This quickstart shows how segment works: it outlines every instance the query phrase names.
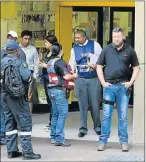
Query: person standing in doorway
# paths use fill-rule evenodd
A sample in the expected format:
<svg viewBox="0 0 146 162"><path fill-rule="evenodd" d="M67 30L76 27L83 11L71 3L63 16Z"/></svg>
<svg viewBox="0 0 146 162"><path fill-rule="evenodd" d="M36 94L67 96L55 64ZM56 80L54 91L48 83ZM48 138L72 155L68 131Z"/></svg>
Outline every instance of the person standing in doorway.
<svg viewBox="0 0 146 162"><path fill-rule="evenodd" d="M39 103L37 87L36 79L38 78L39 74L38 75L39 71L39 61L37 49L34 46L30 45L30 42L32 38L32 31L27 30L23 30L25 31L22 31L21 36L21 42L20 46L21 48L24 52L26 56L26 62L28 65L29 70L30 70L33 75L33 76L35 79L32 84L31 88L29 90L29 95L28 93L29 99L28 97L29 101L30 110L32 113L33 108L33 104L37 104Z"/></svg>
<svg viewBox="0 0 146 162"><path fill-rule="evenodd" d="M98 151L104 151L106 147L107 141L110 136L111 122L112 118L112 114L114 106L114 103L116 103L117 110L118 114L118 134L120 142L122 149L123 152L129 151L128 144L127 120L128 112L128 105L131 92L131 87L134 83L138 75L140 69L139 68L139 64L138 59L136 53L133 48L124 41L125 38L123 30L120 28L115 28L112 32L112 43L111 43L104 48L101 53L97 62L97 73L100 81L103 87L103 115L101 125L101 135L99 139L99 142ZM133 71L132 76L129 81L130 70L130 66L132 67ZM104 68L104 73L103 70L103 66Z"/></svg>
<svg viewBox="0 0 146 162"><path fill-rule="evenodd" d="M71 56L69 62L69 64L74 72L76 68L78 72L78 77L75 82L76 93L79 105L80 113L80 127L78 137L82 137L86 135L88 131L87 126L87 119L88 109L90 106L90 110L94 125L94 129L97 134L100 135L100 87L101 89L100 83L97 76L96 69L96 61L97 61L102 49L99 43L95 42L96 41L88 40L86 37L86 32L80 29L76 31L75 36L75 40L76 44L74 46L71 50Z"/></svg>

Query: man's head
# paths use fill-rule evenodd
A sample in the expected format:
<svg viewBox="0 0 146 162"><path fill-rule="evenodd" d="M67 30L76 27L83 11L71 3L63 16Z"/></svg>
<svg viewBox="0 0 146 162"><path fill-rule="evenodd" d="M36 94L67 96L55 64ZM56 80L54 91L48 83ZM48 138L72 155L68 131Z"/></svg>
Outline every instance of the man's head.
<svg viewBox="0 0 146 162"><path fill-rule="evenodd" d="M9 40L6 44L6 50L7 54L13 54L18 57L19 56L18 51L19 47L18 43L14 40Z"/></svg>
<svg viewBox="0 0 146 162"><path fill-rule="evenodd" d="M78 44L84 44L86 40L86 32L84 30L80 29L78 29L75 33L75 42Z"/></svg>
<svg viewBox="0 0 146 162"><path fill-rule="evenodd" d="M7 34L7 39L10 40L15 40L15 42L18 38L18 34L14 31L9 31Z"/></svg>
<svg viewBox="0 0 146 162"><path fill-rule="evenodd" d="M32 36L32 31L27 30L23 30L25 31L22 31L21 36L22 40L21 41L22 46L27 47L30 43Z"/></svg>
<svg viewBox="0 0 146 162"><path fill-rule="evenodd" d="M125 37L124 34L123 30L120 28L115 28L114 30L113 28L112 35L112 41L115 45L116 47L120 47L124 42Z"/></svg>

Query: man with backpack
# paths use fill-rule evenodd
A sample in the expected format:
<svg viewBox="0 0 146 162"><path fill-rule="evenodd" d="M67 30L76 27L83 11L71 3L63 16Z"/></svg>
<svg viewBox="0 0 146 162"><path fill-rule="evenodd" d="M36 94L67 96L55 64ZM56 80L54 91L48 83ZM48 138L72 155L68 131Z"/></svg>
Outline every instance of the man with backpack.
<svg viewBox="0 0 146 162"><path fill-rule="evenodd" d="M4 104L4 111L6 127L6 136L7 140L6 142L7 146L8 158L13 158L23 156L24 161L25 160L35 159L39 159L42 157L38 154L33 153L32 145L31 143L32 121L26 94L25 91L25 87L33 78L31 75L31 73L28 68L26 63L18 58L18 53L19 45L14 41L8 41L6 45L6 51L7 55L1 60L1 72L3 81L2 82L3 96ZM18 149L17 143L18 135L18 130L19 130L21 142L22 150L22 154Z"/></svg>
<svg viewBox="0 0 146 162"><path fill-rule="evenodd" d="M0 113L1 117L1 129L0 140L0 144L3 145L4 145L6 140L5 133L5 122L3 110L3 105L5 105L3 99L3 95L1 95L0 102L1 102L1 106L0 110L1 114ZM12 40L17 41L18 37L18 34L14 31L9 31L7 34L7 41L8 41ZM20 59L24 61L26 61L26 58L25 54L21 48L20 47L18 51L19 57ZM1 50L1 58L5 57L7 55L6 50L6 44Z"/></svg>

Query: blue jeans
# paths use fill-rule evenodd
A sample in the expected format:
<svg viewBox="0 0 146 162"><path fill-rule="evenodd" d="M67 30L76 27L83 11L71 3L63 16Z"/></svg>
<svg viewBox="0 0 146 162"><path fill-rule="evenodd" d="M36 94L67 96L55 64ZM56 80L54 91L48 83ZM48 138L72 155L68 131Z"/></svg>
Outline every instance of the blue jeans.
<svg viewBox="0 0 146 162"><path fill-rule="evenodd" d="M114 85L103 88L103 99L108 100L106 101L111 101L116 102L118 115L118 134L120 141L121 145L123 143L128 143L128 139L127 124L128 105L129 101L130 95L128 96L126 95L127 89L124 85L120 84L112 84ZM101 125L101 135L98 142L106 144L108 139L110 135L111 126L112 114L114 106L109 104L104 104L103 102L103 115Z"/></svg>
<svg viewBox="0 0 146 162"><path fill-rule="evenodd" d="M1 106L0 109L0 113L1 119L0 123L1 121L0 128L1 128L0 131L0 143L5 143L6 138L5 133L5 120L3 108L3 96L1 93L0 100Z"/></svg>
<svg viewBox="0 0 146 162"><path fill-rule="evenodd" d="M63 143L65 140L64 128L66 119L68 115L68 99L66 97L64 89L59 89L51 88L53 89L48 89L48 93L52 104L52 111L51 128L51 139L53 139L58 143Z"/></svg>

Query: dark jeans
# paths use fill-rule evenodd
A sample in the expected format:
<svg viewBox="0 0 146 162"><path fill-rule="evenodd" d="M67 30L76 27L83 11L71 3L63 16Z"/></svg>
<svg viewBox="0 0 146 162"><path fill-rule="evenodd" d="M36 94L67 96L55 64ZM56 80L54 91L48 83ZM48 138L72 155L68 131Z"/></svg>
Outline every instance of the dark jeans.
<svg viewBox="0 0 146 162"><path fill-rule="evenodd" d="M51 101L48 94L48 87L47 87L49 83L47 79L44 78L44 87L45 93L47 100L48 106L50 107L50 111L49 122L49 126L51 126L52 110L52 108Z"/></svg>

